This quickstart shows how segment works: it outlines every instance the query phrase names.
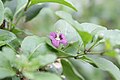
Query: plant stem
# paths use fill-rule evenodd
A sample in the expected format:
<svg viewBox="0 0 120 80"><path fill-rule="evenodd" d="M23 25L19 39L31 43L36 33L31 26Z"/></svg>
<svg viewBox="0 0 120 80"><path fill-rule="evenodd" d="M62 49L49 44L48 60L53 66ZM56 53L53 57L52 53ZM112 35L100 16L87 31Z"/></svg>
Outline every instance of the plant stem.
<svg viewBox="0 0 120 80"><path fill-rule="evenodd" d="M31 0L28 0L28 1L25 7L24 11L27 11L27 9L29 5Z"/></svg>

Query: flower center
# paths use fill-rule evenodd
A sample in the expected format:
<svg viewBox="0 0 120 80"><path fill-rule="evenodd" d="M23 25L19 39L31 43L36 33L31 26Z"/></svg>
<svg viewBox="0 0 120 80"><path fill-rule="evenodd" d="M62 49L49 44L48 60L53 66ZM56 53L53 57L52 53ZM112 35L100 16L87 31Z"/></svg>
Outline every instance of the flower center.
<svg viewBox="0 0 120 80"><path fill-rule="evenodd" d="M55 39L57 40L60 40L59 34L58 33Z"/></svg>

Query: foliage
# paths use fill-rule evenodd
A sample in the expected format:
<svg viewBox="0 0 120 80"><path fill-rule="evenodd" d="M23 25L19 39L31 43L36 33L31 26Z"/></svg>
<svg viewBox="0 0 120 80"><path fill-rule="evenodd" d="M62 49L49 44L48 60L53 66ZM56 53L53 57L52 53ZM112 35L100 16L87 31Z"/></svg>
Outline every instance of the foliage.
<svg viewBox="0 0 120 80"><path fill-rule="evenodd" d="M18 28L17 26L24 26L19 23L20 22L28 23L32 20L38 15L42 17L43 13L46 17L45 12L48 11L52 14L51 10L49 9L45 9L44 6L47 6L42 2L53 2L57 3L62 4L69 7L74 10L77 10L71 3L65 0L9 0L11 1L7 0L2 1L0 0L0 55L0 79L2 80L6 79L13 80L64 80L95 80L97 79L95 75L91 78L92 73L90 73L89 69L94 71L92 72L98 71L99 76L97 76L104 80L107 78L100 74L104 71L108 72L107 75L111 76L112 80L119 80L120 78L119 73L120 75L119 64L119 63L115 63L111 58L117 59L120 63L119 55L120 57L120 30L109 30L106 28L102 26L91 23L80 23L72 18L72 15L64 11L56 11L53 16L52 18L56 17L59 18L53 21L54 25L50 24L43 24L48 26L49 25L51 30L47 32L46 31L47 35L43 36L38 36L24 30ZM61 45L57 48L58 47L53 46L49 37L47 36L50 31L60 33L66 35L64 36L67 40L67 45ZM88 68L83 66L86 65L90 67ZM38 24L40 23L34 22ZM11 5L16 4L13 6ZM57 33L56 36L58 37ZM38 14L40 13L41 15Z"/></svg>

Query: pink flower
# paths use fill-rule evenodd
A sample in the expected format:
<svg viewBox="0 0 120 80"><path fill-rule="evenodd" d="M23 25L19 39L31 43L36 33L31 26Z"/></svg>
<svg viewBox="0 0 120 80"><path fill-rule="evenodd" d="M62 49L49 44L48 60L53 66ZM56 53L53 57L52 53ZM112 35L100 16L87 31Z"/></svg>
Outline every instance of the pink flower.
<svg viewBox="0 0 120 80"><path fill-rule="evenodd" d="M63 44L65 47L67 45L67 41L64 34L60 33L60 34L55 32L51 32L49 38L50 38L53 45L57 48L61 45L59 44Z"/></svg>

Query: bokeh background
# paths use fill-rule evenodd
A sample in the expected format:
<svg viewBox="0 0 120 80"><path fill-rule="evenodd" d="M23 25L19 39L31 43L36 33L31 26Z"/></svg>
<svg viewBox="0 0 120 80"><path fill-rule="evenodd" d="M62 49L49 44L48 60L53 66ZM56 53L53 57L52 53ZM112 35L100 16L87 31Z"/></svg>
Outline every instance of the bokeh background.
<svg viewBox="0 0 120 80"><path fill-rule="evenodd" d="M55 3L52 3L40 4L41 8L42 7L37 16L28 22L26 23L24 23L24 20L21 20L20 24L22 24L22 25L18 27L22 27L23 29L27 29L33 33L35 34L42 35L46 34L47 31L51 31L51 25L52 27L54 23L59 19L55 14L56 11L62 10L67 12L71 14L75 20L76 20L80 23L87 22L98 24L108 28L109 29L120 29L120 0L67 0L70 2L76 7L78 11L77 12L66 6ZM33 9L36 8L34 5Z"/></svg>

